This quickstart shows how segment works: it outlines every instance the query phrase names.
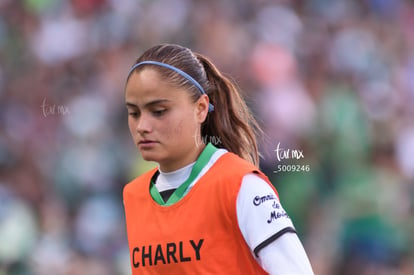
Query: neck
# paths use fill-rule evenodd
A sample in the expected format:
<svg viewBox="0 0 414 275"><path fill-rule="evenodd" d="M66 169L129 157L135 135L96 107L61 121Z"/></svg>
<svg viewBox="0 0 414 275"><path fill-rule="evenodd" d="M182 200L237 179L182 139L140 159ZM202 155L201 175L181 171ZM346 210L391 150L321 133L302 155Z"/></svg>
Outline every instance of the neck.
<svg viewBox="0 0 414 275"><path fill-rule="evenodd" d="M195 146L191 151L186 153L184 157L180 160L174 159L175 160L166 161L162 163L159 163L159 168L161 171L166 173L175 171L188 165L196 161L205 147L205 145L203 144L199 146Z"/></svg>

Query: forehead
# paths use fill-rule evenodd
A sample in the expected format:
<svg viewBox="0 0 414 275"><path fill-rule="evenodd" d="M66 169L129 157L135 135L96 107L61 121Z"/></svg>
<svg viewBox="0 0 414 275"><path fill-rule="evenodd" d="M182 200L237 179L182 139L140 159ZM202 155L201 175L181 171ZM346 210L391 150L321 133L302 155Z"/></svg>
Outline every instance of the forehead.
<svg viewBox="0 0 414 275"><path fill-rule="evenodd" d="M126 93L135 92L144 92L148 90L153 91L160 90L169 86L166 80L162 78L160 74L156 70L149 68L145 68L137 72L136 71L132 72L130 76L126 85Z"/></svg>
<svg viewBox="0 0 414 275"><path fill-rule="evenodd" d="M160 73L158 71L151 68L144 68L137 72L133 72L130 76L126 85L125 92L125 97L127 102L132 103L136 105L143 105L148 102L160 99L178 100L182 100L182 97L188 96L184 89L175 87L166 80L162 78Z"/></svg>

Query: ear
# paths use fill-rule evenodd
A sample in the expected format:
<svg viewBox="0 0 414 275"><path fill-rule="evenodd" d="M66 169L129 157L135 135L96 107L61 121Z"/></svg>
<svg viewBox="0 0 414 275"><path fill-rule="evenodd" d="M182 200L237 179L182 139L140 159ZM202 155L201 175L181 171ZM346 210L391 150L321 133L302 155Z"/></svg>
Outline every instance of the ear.
<svg viewBox="0 0 414 275"><path fill-rule="evenodd" d="M196 119L200 124L204 122L206 118L208 113L209 99L207 95L204 94L200 96L200 97L195 103L195 115Z"/></svg>

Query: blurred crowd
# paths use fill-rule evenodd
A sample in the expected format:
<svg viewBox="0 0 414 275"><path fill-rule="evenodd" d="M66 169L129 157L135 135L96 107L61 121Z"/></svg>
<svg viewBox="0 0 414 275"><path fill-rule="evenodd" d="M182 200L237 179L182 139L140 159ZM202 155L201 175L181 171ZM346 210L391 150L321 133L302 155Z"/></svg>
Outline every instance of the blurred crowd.
<svg viewBox="0 0 414 275"><path fill-rule="evenodd" d="M308 254L316 274L414 274L414 90L414 6L411 0L311 0L307 1L271 0L208 1L196 0L0 0L0 275L53 274L71 275L90 274L131 274L123 214L122 188L129 181L154 165L142 161L129 135L123 95L126 74L138 56L153 44L177 43L209 56L215 64L238 84L265 133L260 138L261 166L277 188L283 205L291 217ZM277 148L304 153L300 158L277 159ZM296 167L310 167L299 171L279 171L280 166L286 170Z"/></svg>

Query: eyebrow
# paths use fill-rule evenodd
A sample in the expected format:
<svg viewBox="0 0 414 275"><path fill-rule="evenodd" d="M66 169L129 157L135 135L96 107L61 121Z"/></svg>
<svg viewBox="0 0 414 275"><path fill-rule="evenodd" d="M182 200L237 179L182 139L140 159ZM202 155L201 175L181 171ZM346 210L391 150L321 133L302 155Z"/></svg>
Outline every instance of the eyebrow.
<svg viewBox="0 0 414 275"><path fill-rule="evenodd" d="M161 104L166 102L170 102L170 100L166 99L156 99L158 100L154 100L149 102L144 105L144 107L150 107L154 105ZM128 102L126 102L126 106L129 107L137 108L138 106L135 104Z"/></svg>

